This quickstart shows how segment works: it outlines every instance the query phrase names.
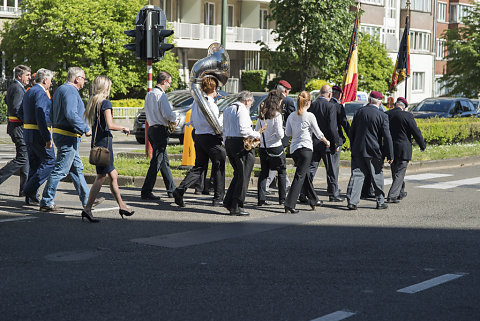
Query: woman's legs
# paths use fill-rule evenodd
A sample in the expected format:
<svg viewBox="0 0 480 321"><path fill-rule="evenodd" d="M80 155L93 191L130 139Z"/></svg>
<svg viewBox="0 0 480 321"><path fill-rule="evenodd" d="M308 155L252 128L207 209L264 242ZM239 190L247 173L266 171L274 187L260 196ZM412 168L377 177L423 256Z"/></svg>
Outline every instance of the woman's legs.
<svg viewBox="0 0 480 321"><path fill-rule="evenodd" d="M91 209L94 202L104 182L105 182L106 176L105 174L97 174L96 178L91 188L86 206L84 208L85 212L90 213L91 213Z"/></svg>
<svg viewBox="0 0 480 321"><path fill-rule="evenodd" d="M110 188L111 192L120 208L121 209L129 211L128 207L127 206L124 202L121 196L118 184L118 174L115 168L114 170L109 173L108 173L110 180ZM92 189L93 191L93 186Z"/></svg>

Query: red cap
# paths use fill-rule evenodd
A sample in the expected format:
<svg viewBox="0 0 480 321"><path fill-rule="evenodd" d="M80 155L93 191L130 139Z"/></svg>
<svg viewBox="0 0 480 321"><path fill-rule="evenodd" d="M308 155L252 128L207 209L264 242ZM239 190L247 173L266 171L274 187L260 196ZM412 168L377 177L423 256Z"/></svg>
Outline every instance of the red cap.
<svg viewBox="0 0 480 321"><path fill-rule="evenodd" d="M291 86L288 82L284 80L280 80L279 83L279 85L281 85L286 88L286 89L291 90Z"/></svg>
<svg viewBox="0 0 480 321"><path fill-rule="evenodd" d="M369 96L372 98L380 100L384 99L383 98L383 96L380 92L376 91L371 91Z"/></svg>
<svg viewBox="0 0 480 321"><path fill-rule="evenodd" d="M398 97L396 102L400 102L404 104L406 106L404 107L408 107L408 103L406 99L403 97Z"/></svg>

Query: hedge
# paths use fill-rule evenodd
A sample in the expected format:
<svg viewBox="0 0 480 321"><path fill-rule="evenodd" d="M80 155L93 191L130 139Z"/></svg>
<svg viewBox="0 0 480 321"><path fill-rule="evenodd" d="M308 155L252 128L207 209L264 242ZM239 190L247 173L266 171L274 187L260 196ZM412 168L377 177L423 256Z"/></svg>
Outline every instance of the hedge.
<svg viewBox="0 0 480 321"><path fill-rule="evenodd" d="M310 92L314 90L320 90L324 85L329 84L326 80L314 79L312 79L306 84L305 89Z"/></svg>
<svg viewBox="0 0 480 321"><path fill-rule="evenodd" d="M111 102L113 107L143 107L144 105L144 100L142 99L123 99L119 100L112 100Z"/></svg>
<svg viewBox="0 0 480 321"><path fill-rule="evenodd" d="M416 119L417 125L421 131L427 145L440 145L460 143L467 143L480 139L480 118L467 117L469 118L442 118L420 119ZM350 142L347 137L346 143L342 146L344 150L350 150Z"/></svg>
<svg viewBox="0 0 480 321"><path fill-rule="evenodd" d="M241 80L242 82L242 89L244 90L248 90L254 92L261 92L265 91L267 71L265 70L249 70L247 71L243 71Z"/></svg>

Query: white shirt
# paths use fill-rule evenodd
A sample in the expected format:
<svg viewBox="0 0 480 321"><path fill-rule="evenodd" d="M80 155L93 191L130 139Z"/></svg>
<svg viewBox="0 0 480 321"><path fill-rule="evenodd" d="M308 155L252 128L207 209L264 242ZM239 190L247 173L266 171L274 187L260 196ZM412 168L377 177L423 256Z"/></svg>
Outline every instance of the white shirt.
<svg viewBox="0 0 480 321"><path fill-rule="evenodd" d="M195 129L195 134L210 134L215 135L215 132L204 116L196 101L192 104L192 110L190 123ZM213 98L209 96L206 96L207 104L210 109L212 113L218 120L220 125L222 124L221 119L221 115L219 119L219 111L218 107L215 103Z"/></svg>
<svg viewBox="0 0 480 321"><path fill-rule="evenodd" d="M168 98L162 89L155 86L151 91L146 94L144 107L146 116L149 126L158 125L168 126L168 121L174 122L176 121L176 117L175 113L173 113L171 104L169 103Z"/></svg>
<svg viewBox="0 0 480 321"><path fill-rule="evenodd" d="M223 131L224 139L227 137L247 137L260 138L260 134L253 130L249 111L243 103L236 101L228 107L225 110L223 114Z"/></svg>
<svg viewBox="0 0 480 321"><path fill-rule="evenodd" d="M261 143L260 147L263 148L277 147L283 145L281 140L284 136L283 123L282 114L278 113L274 118L265 120L257 119L255 130L259 130L261 128L267 123L267 127L261 136Z"/></svg>
<svg viewBox="0 0 480 321"><path fill-rule="evenodd" d="M300 117L296 112L290 114L287 120L286 127L285 131L287 136L292 136L290 148L290 153L293 153L297 149L304 147L313 150L312 133L319 139L320 139L324 136L318 126L317 121L314 115L308 111L304 111Z"/></svg>

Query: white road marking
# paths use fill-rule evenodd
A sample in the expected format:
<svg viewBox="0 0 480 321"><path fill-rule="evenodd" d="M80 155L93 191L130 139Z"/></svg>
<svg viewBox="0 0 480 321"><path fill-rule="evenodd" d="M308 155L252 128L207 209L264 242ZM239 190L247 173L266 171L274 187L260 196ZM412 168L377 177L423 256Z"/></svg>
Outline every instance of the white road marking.
<svg viewBox="0 0 480 321"><path fill-rule="evenodd" d="M461 273L447 274L416 284L397 290L397 292L411 294L419 292L436 286L462 277L468 274L469 273L463 273L459 272Z"/></svg>
<svg viewBox="0 0 480 321"><path fill-rule="evenodd" d="M464 185L473 185L480 184L480 177L476 177L467 179L443 182L434 184L418 186L419 188L438 189L448 189L453 188Z"/></svg>
<svg viewBox="0 0 480 321"><path fill-rule="evenodd" d="M426 174L406 175L404 179L406 181L418 181L431 179L438 178L453 176L452 174L429 173L428 173L424 173ZM384 185L388 185L392 184L392 178L388 178L384 180Z"/></svg>
<svg viewBox="0 0 480 321"><path fill-rule="evenodd" d="M20 221L34 219L38 218L39 217L31 216L27 216L23 217L19 217L6 219L0 219L0 223L11 222L16 221Z"/></svg>
<svg viewBox="0 0 480 321"><path fill-rule="evenodd" d="M334 321L343 320L354 315L355 315L355 313L347 311L337 311L335 312L330 314L311 320L312 321Z"/></svg>

